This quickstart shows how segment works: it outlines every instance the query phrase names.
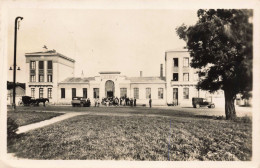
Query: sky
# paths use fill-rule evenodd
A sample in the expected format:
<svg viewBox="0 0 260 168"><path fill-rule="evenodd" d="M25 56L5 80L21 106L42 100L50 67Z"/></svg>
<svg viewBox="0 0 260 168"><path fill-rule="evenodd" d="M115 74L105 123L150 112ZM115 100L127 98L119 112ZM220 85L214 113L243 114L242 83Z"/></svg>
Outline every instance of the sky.
<svg viewBox="0 0 260 168"><path fill-rule="evenodd" d="M140 71L143 71L143 76L159 76L160 72L160 64L164 64L165 51L178 49L185 46L185 42L178 37L175 31L176 27L182 24L191 25L195 24L197 20L196 10L158 9L39 9L12 9L8 11L8 67L13 66L14 42L14 21L17 16L21 16L24 18L20 23L18 32L17 51L17 64L22 70L17 72L17 82L25 82L28 77L25 71L25 53L44 51L43 46L46 45L49 50L55 49L58 52L75 60L75 76L81 76L82 70L85 77L97 76L99 71L120 71L122 75L131 76L139 76ZM12 71L8 71L8 80L12 82Z"/></svg>

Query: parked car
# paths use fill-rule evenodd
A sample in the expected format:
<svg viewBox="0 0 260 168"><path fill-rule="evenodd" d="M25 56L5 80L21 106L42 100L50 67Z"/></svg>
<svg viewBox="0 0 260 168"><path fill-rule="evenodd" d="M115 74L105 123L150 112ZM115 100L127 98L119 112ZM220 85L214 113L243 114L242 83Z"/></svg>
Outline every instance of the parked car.
<svg viewBox="0 0 260 168"><path fill-rule="evenodd" d="M77 106L86 107L90 107L91 103L90 100L82 97L73 97L72 101L71 102L71 103L73 107Z"/></svg>
<svg viewBox="0 0 260 168"><path fill-rule="evenodd" d="M194 108L198 108L207 106L209 108L215 108L215 104L206 100L207 99L201 98L192 98L192 104Z"/></svg>

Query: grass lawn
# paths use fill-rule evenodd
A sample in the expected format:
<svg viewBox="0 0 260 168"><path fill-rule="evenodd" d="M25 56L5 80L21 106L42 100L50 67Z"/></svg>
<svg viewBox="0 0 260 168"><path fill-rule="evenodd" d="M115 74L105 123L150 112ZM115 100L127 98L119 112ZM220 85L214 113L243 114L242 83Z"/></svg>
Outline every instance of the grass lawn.
<svg viewBox="0 0 260 168"><path fill-rule="evenodd" d="M13 118L11 119L15 120L19 127L20 126L26 125L30 124L45 120L50 119L57 116L62 115L62 113L46 112L37 112L27 111L29 112L21 111L16 112L10 111L8 111L7 116Z"/></svg>
<svg viewBox="0 0 260 168"><path fill-rule="evenodd" d="M16 153L16 157L36 159L55 159L106 160L169 160L173 161L186 160L251 160L252 152L252 126L251 122L238 122L199 117L186 116L177 115L167 115L151 113L152 115L141 113L137 111L128 115L112 115L108 112L106 115L94 113L90 115L77 116L46 127L34 130L24 134L14 141L13 145L8 145L8 152Z"/></svg>

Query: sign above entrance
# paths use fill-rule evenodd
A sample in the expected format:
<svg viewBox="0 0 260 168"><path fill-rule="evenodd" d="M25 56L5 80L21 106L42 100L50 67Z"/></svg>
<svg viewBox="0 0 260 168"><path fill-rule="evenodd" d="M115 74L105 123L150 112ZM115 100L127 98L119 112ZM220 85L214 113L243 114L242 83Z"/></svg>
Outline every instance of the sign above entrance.
<svg viewBox="0 0 260 168"><path fill-rule="evenodd" d="M101 75L101 79L117 79L118 75L122 72L116 71L103 71L98 73L102 74Z"/></svg>
<svg viewBox="0 0 260 168"><path fill-rule="evenodd" d="M117 76L113 75L105 75L100 78L104 79L117 79Z"/></svg>

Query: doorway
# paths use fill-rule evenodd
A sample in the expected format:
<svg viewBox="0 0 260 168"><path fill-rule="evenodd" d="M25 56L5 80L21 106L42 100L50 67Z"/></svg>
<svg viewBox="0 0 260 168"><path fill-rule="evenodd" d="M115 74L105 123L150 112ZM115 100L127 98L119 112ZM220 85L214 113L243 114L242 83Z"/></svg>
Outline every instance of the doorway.
<svg viewBox="0 0 260 168"><path fill-rule="evenodd" d="M108 80L107 82L106 80L105 87L105 94L107 95L104 95L108 98L114 97L114 90L115 90L114 86L114 82L110 80Z"/></svg>
<svg viewBox="0 0 260 168"><path fill-rule="evenodd" d="M178 88L173 88L173 105L176 106L178 105Z"/></svg>
<svg viewBox="0 0 260 168"><path fill-rule="evenodd" d="M107 97L109 98L114 96L113 93L113 91L107 91Z"/></svg>

